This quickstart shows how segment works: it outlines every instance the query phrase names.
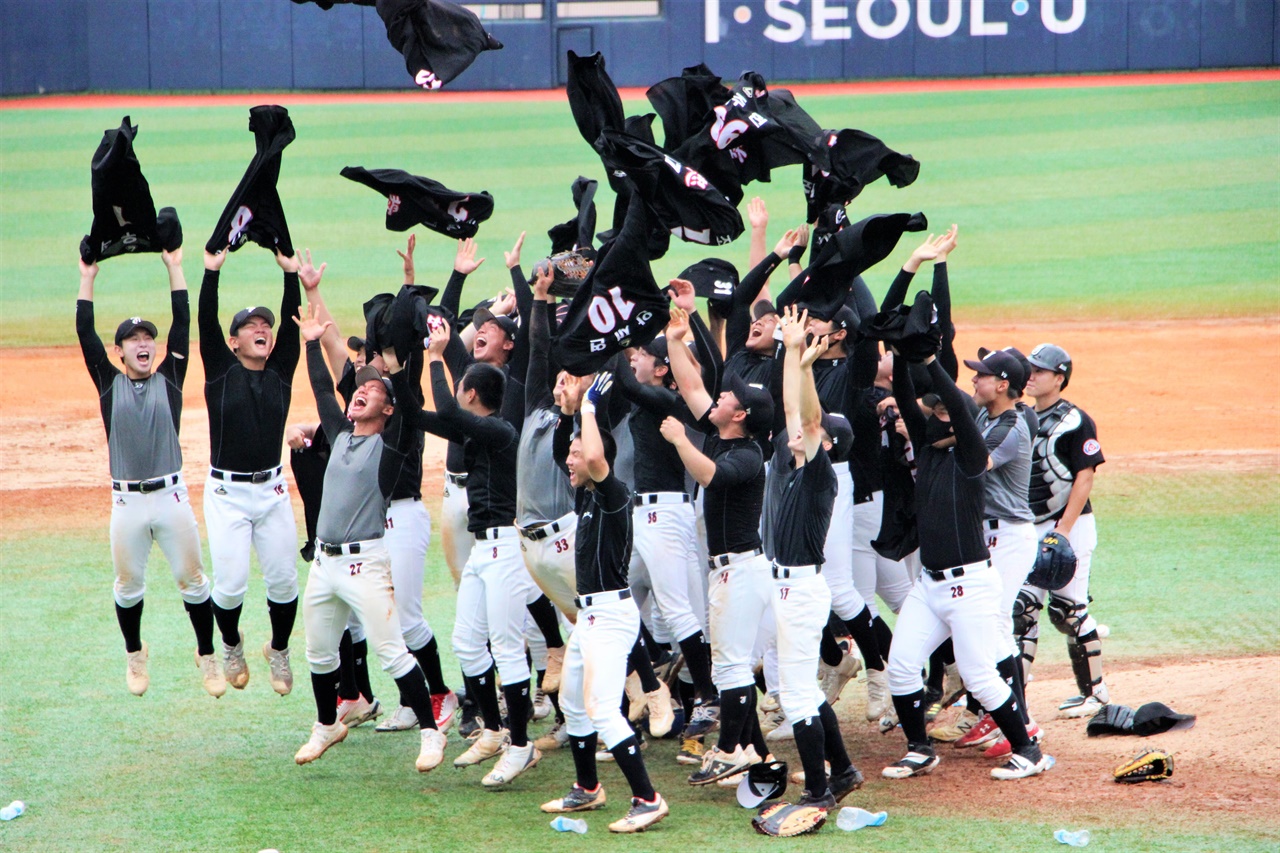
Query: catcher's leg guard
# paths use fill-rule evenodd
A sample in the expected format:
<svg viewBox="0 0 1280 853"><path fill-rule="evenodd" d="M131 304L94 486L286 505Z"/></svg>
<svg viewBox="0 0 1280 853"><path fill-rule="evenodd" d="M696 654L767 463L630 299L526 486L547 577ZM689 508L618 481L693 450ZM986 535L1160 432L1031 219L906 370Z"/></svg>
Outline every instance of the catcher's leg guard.
<svg viewBox="0 0 1280 853"><path fill-rule="evenodd" d="M1022 681L1025 684L1036 655L1038 646L1038 625L1039 615L1043 605L1037 596L1025 589L1019 591L1013 606L1013 628L1020 655L1019 661Z"/></svg>
<svg viewBox="0 0 1280 853"><path fill-rule="evenodd" d="M1103 682L1101 656L1101 641L1095 629L1081 637L1069 637L1068 648L1072 669L1081 695L1088 697L1092 695L1104 704L1109 702L1108 690Z"/></svg>

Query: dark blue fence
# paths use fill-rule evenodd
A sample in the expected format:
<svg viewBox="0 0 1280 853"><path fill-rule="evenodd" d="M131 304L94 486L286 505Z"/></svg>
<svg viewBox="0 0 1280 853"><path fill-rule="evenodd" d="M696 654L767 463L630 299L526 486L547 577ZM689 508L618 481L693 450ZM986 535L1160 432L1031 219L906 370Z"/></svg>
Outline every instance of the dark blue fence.
<svg viewBox="0 0 1280 853"><path fill-rule="evenodd" d="M563 82L565 49L605 52L611 74L619 85L647 85L702 60L727 79L752 68L772 80L833 80L1265 66L1280 64L1280 0L661 0L656 18L558 18L559 0L543 0L539 19L486 22L507 48L484 54L451 89L524 89L553 87ZM305 89L409 89L411 81L373 8L340 5L331 10L279 0L0 0L0 93L144 90Z"/></svg>

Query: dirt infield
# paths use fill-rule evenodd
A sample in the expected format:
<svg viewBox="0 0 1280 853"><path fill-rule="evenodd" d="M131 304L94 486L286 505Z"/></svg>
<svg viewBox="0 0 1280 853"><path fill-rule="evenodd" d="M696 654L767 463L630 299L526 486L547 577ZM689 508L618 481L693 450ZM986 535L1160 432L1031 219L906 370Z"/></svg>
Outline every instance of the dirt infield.
<svg viewBox="0 0 1280 853"><path fill-rule="evenodd" d="M315 92L256 92L205 94L64 94L0 99L0 109L63 109L232 106L249 106L286 99L290 105L312 104L445 102L450 103L489 103L515 101L564 101L564 89L516 91L445 91L425 93L409 87L406 79L406 91ZM1226 70L1109 74L903 80L787 84L787 88L798 96L905 94L923 92L989 91L1019 89L1086 88L1121 86L1181 85L1280 80L1280 69L1234 69ZM626 100L641 100L646 96L644 87L621 87L618 92Z"/></svg>

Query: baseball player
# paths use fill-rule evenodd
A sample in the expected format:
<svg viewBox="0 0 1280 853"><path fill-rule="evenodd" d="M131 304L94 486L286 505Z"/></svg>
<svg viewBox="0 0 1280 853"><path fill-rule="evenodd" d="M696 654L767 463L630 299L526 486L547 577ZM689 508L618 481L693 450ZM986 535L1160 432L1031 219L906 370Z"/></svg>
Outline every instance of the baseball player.
<svg viewBox="0 0 1280 853"><path fill-rule="evenodd" d="M348 727L337 718L338 656L340 640L353 610L369 634L384 670L394 678L402 696L423 722L416 770L425 773L442 763L446 737L435 728L430 695L423 672L405 645L394 598L390 551L385 542L388 500L405 468L405 457L418 451L417 437L397 414L392 384L370 365L356 372L351 402L345 413L338 402L318 339L330 324L320 318L315 304L309 304L306 316L294 318L307 342L308 373L322 424L332 448L317 529L317 557L308 576L303 605L307 656L318 714L309 740L298 750L294 760L300 765L314 761L347 736Z"/></svg>
<svg viewBox="0 0 1280 853"><path fill-rule="evenodd" d="M596 408L610 385L611 375L602 372L583 394L586 379L570 377L562 400L562 417L571 420L581 397L581 433L571 442L565 462L574 488L578 518L575 551L578 621L571 635L564 664L561 697L575 768L575 783L567 794L540 807L549 814L602 809L607 799L597 774L596 749L599 739L610 752L631 788L631 804L626 816L608 825L612 833L642 832L667 816L670 807L651 783L635 733L620 710L629 655L640 628L639 612L627 584L632 540L632 496L630 488L613 474L611 463L616 451L610 436L597 425Z"/></svg>
<svg viewBox="0 0 1280 853"><path fill-rule="evenodd" d="M910 435L917 462L916 501L923 570L900 612L888 661L888 679L896 711L909 745L905 757L882 771L885 778L900 779L931 772L940 761L926 735L922 668L930 652L950 635L961 675L969 691L987 709L1013 748L1007 763L990 771L997 780L1019 779L1043 773L1052 762L1028 735L1015 694L997 671L997 662L1008 655L1008 643L998 631L1001 581L991 564L982 526L988 458L986 445L970 407L973 401L960 391L934 355L923 360L933 388L943 404L928 420L914 404L916 394L906 359L895 358L893 386L895 400L905 402L899 412Z"/></svg>
<svg viewBox="0 0 1280 853"><path fill-rule="evenodd" d="M1052 625L1067 636L1069 657L1080 693L1059 705L1060 716L1071 718L1089 717L1110 701L1101 667L1101 642L1096 621L1088 611L1088 585L1092 554L1097 542L1096 522L1089 499L1097 466L1105 462L1094 422L1086 412L1060 396L1071 378L1072 360L1063 348L1048 343L1037 346L1027 357L1032 368L1026 391L1034 399L1039 425L1034 442L1029 495L1037 539L1054 530L1067 536L1079 561L1074 578L1065 588L1048 594L1047 608ZM1045 604L1046 591L1024 586L1015 606L1015 624L1021 639L1024 674L1029 671L1038 644L1038 612Z"/></svg>
<svg viewBox="0 0 1280 853"><path fill-rule="evenodd" d="M223 642L223 669L229 685L242 690L250 680L239 621L248 579L250 546L256 551L266 585L272 637L263 646L273 689L282 696L291 692L293 679L289 661L289 638L297 613L296 523L280 461L294 374L300 352L297 327L286 321L277 340L272 332L276 316L265 306L249 306L234 314L225 339L218 319L218 283L229 252L207 253L199 303L198 320L210 433L211 467L204 494L204 513L214 571L213 609ZM285 273L281 317L292 318L300 309L300 266L297 258L277 254L275 259ZM316 270L309 265L305 275L318 281Z"/></svg>
<svg viewBox="0 0 1280 853"><path fill-rule="evenodd" d="M688 314L674 306L666 333L672 372L691 417L708 437L701 451L691 442L681 421L669 417L662 425L662 435L675 446L684 465L704 491L710 571L709 614L714 682L720 693L720 734L717 747L704 755L702 766L738 753L740 745L751 743L762 757L767 751L755 711L756 689L752 666L752 652L761 621L773 595L773 584L759 532L765 485L764 457L756 437L767 438L774 418L773 398L765 389L746 384L739 376L731 374L714 402L702 383L698 368L684 341L689 331Z"/></svg>
<svg viewBox="0 0 1280 853"><path fill-rule="evenodd" d="M168 273L173 317L163 361L155 364L157 326L139 317L128 318L117 327L113 348L124 370L113 366L94 326L93 296L98 265L80 262L80 286L76 310L76 328L86 365L98 391L100 409L107 435L113 495L110 538L115 577L114 588L115 610L127 651L126 683L131 693L141 697L148 687L148 649L139 636L145 589L145 569L152 542L158 543L168 561L196 636L196 660L206 691L217 698L226 692L226 682L214 652L210 585L203 569L198 528L181 474L182 456L178 438L189 343L190 317L187 288L181 267L182 249L161 253Z"/></svg>
<svg viewBox="0 0 1280 853"><path fill-rule="evenodd" d="M443 354L452 334L446 323L432 329L427 354L435 413L410 407L403 414L412 425L462 444L467 473L469 529L477 540L459 583L453 647L463 669L468 696L480 706L484 729L468 750L454 760L455 767L465 767L502 755L494 769L481 780L488 787L504 786L537 763L542 754L527 740L527 724L530 713L529 668L524 645L525 605L540 596L518 550L518 532L514 526L518 435L515 427L500 416L505 378L499 368L483 363L471 365L461 377L455 399L446 376ZM495 666L502 679L509 720L509 745L504 749L508 734L502 728L494 675ZM407 399L408 380L396 373L396 394Z"/></svg>

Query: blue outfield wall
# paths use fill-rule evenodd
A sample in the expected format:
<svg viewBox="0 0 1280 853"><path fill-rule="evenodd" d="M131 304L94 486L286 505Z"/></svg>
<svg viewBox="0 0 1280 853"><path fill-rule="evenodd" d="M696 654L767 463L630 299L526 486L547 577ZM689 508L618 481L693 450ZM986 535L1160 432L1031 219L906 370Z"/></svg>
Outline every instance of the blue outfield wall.
<svg viewBox="0 0 1280 853"><path fill-rule="evenodd" d="M450 89L521 89L553 87L564 82L564 50L603 51L618 85L645 86L701 61L729 80L749 68L772 80L839 80L1267 66L1280 64L1280 0L661 0L658 17L609 19L556 18L556 0L544 0L540 20L486 22L506 49L484 54ZM0 94L142 90L305 89L410 89L413 83L372 7L338 6L328 11L283 0L0 0Z"/></svg>

